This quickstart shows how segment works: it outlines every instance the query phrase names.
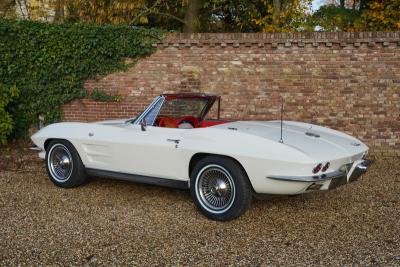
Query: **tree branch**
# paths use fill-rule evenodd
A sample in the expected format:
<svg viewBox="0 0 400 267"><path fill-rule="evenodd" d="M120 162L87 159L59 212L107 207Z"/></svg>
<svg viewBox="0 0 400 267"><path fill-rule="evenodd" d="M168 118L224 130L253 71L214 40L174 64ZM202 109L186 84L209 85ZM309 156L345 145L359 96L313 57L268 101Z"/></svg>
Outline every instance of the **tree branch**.
<svg viewBox="0 0 400 267"><path fill-rule="evenodd" d="M182 19L174 15L167 13L156 11L153 9L158 5L159 5L161 1L156 1L150 8L146 7L144 7L144 10L135 17L132 22L135 23L140 17L151 14L155 14L163 16L169 17L178 21L184 24L186 24L186 22Z"/></svg>
<svg viewBox="0 0 400 267"><path fill-rule="evenodd" d="M168 13L159 12L157 11L158 12L153 12L153 14L157 14L163 16L169 17L178 21L182 23L183 24L187 24L184 20L178 17Z"/></svg>

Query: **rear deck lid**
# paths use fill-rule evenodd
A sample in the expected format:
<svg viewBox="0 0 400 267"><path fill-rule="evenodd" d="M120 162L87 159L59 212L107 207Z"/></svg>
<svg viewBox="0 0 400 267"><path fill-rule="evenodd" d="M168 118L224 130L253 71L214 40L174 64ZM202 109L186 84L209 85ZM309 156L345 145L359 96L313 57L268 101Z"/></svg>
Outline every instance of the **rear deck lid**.
<svg viewBox="0 0 400 267"><path fill-rule="evenodd" d="M367 146L360 141L346 134L327 128L315 125L298 122L287 121L283 121L282 136L283 140L283 144L291 147L299 151L304 153L310 157L320 160L346 157L364 152L368 149ZM239 121L215 126L213 127L232 129L239 132L264 138L274 141L279 142L281 135L281 130L280 121Z"/></svg>

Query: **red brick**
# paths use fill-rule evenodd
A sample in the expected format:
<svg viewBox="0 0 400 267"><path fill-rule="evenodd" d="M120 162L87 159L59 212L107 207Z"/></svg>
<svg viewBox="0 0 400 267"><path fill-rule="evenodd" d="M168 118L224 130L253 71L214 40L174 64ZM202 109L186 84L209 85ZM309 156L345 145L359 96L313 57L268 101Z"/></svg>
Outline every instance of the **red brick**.
<svg viewBox="0 0 400 267"><path fill-rule="evenodd" d="M133 67L124 72L115 73L86 82L86 89L100 88L109 93L123 95L123 101L116 103L106 103L96 102L91 99L78 100L64 105L64 121L88 121L130 117L139 114L154 97L165 92L200 92L213 93L222 95L222 116L231 119L279 119L280 96L285 98L285 119L319 123L354 135L373 147L392 151L400 149L400 32L388 33L377 33L312 33L280 34L170 34L164 42L157 45L157 50L153 55L143 58Z"/></svg>

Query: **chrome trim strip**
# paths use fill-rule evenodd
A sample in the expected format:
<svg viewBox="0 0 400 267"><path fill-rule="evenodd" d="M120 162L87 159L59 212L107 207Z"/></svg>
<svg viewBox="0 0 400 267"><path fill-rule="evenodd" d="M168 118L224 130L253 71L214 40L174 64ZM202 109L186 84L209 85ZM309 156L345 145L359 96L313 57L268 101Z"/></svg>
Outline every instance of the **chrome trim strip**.
<svg viewBox="0 0 400 267"><path fill-rule="evenodd" d="M347 173L343 171L336 171L331 173L313 176L270 176L266 177L268 178L276 180L288 181L297 182L316 182L329 180L337 178L347 177ZM355 166L348 179L348 182L351 182L357 180L360 176L366 172L368 168L373 162L372 160L363 160L360 162Z"/></svg>
<svg viewBox="0 0 400 267"><path fill-rule="evenodd" d="M345 172L337 171L334 172L326 174L311 176L269 176L266 178L268 178L276 180L290 181L305 182L313 182L324 181L344 176L347 174Z"/></svg>

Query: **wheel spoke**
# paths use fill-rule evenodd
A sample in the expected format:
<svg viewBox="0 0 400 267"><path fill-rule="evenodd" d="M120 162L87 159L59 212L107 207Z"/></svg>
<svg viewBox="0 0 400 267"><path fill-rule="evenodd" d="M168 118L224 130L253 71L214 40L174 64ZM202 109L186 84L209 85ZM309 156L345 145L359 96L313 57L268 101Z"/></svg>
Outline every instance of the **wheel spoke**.
<svg viewBox="0 0 400 267"><path fill-rule="evenodd" d="M234 198L235 194L234 187L234 181L230 174L222 167L218 165L212 165L209 168L205 167L198 175L198 180L197 184L196 189L200 197L201 204L213 212L220 213L227 209L232 205Z"/></svg>
<svg viewBox="0 0 400 267"><path fill-rule="evenodd" d="M49 152L48 166L52 177L59 182L64 182L69 179L73 169L73 163L71 154L66 146L60 144L56 144L51 148Z"/></svg>

